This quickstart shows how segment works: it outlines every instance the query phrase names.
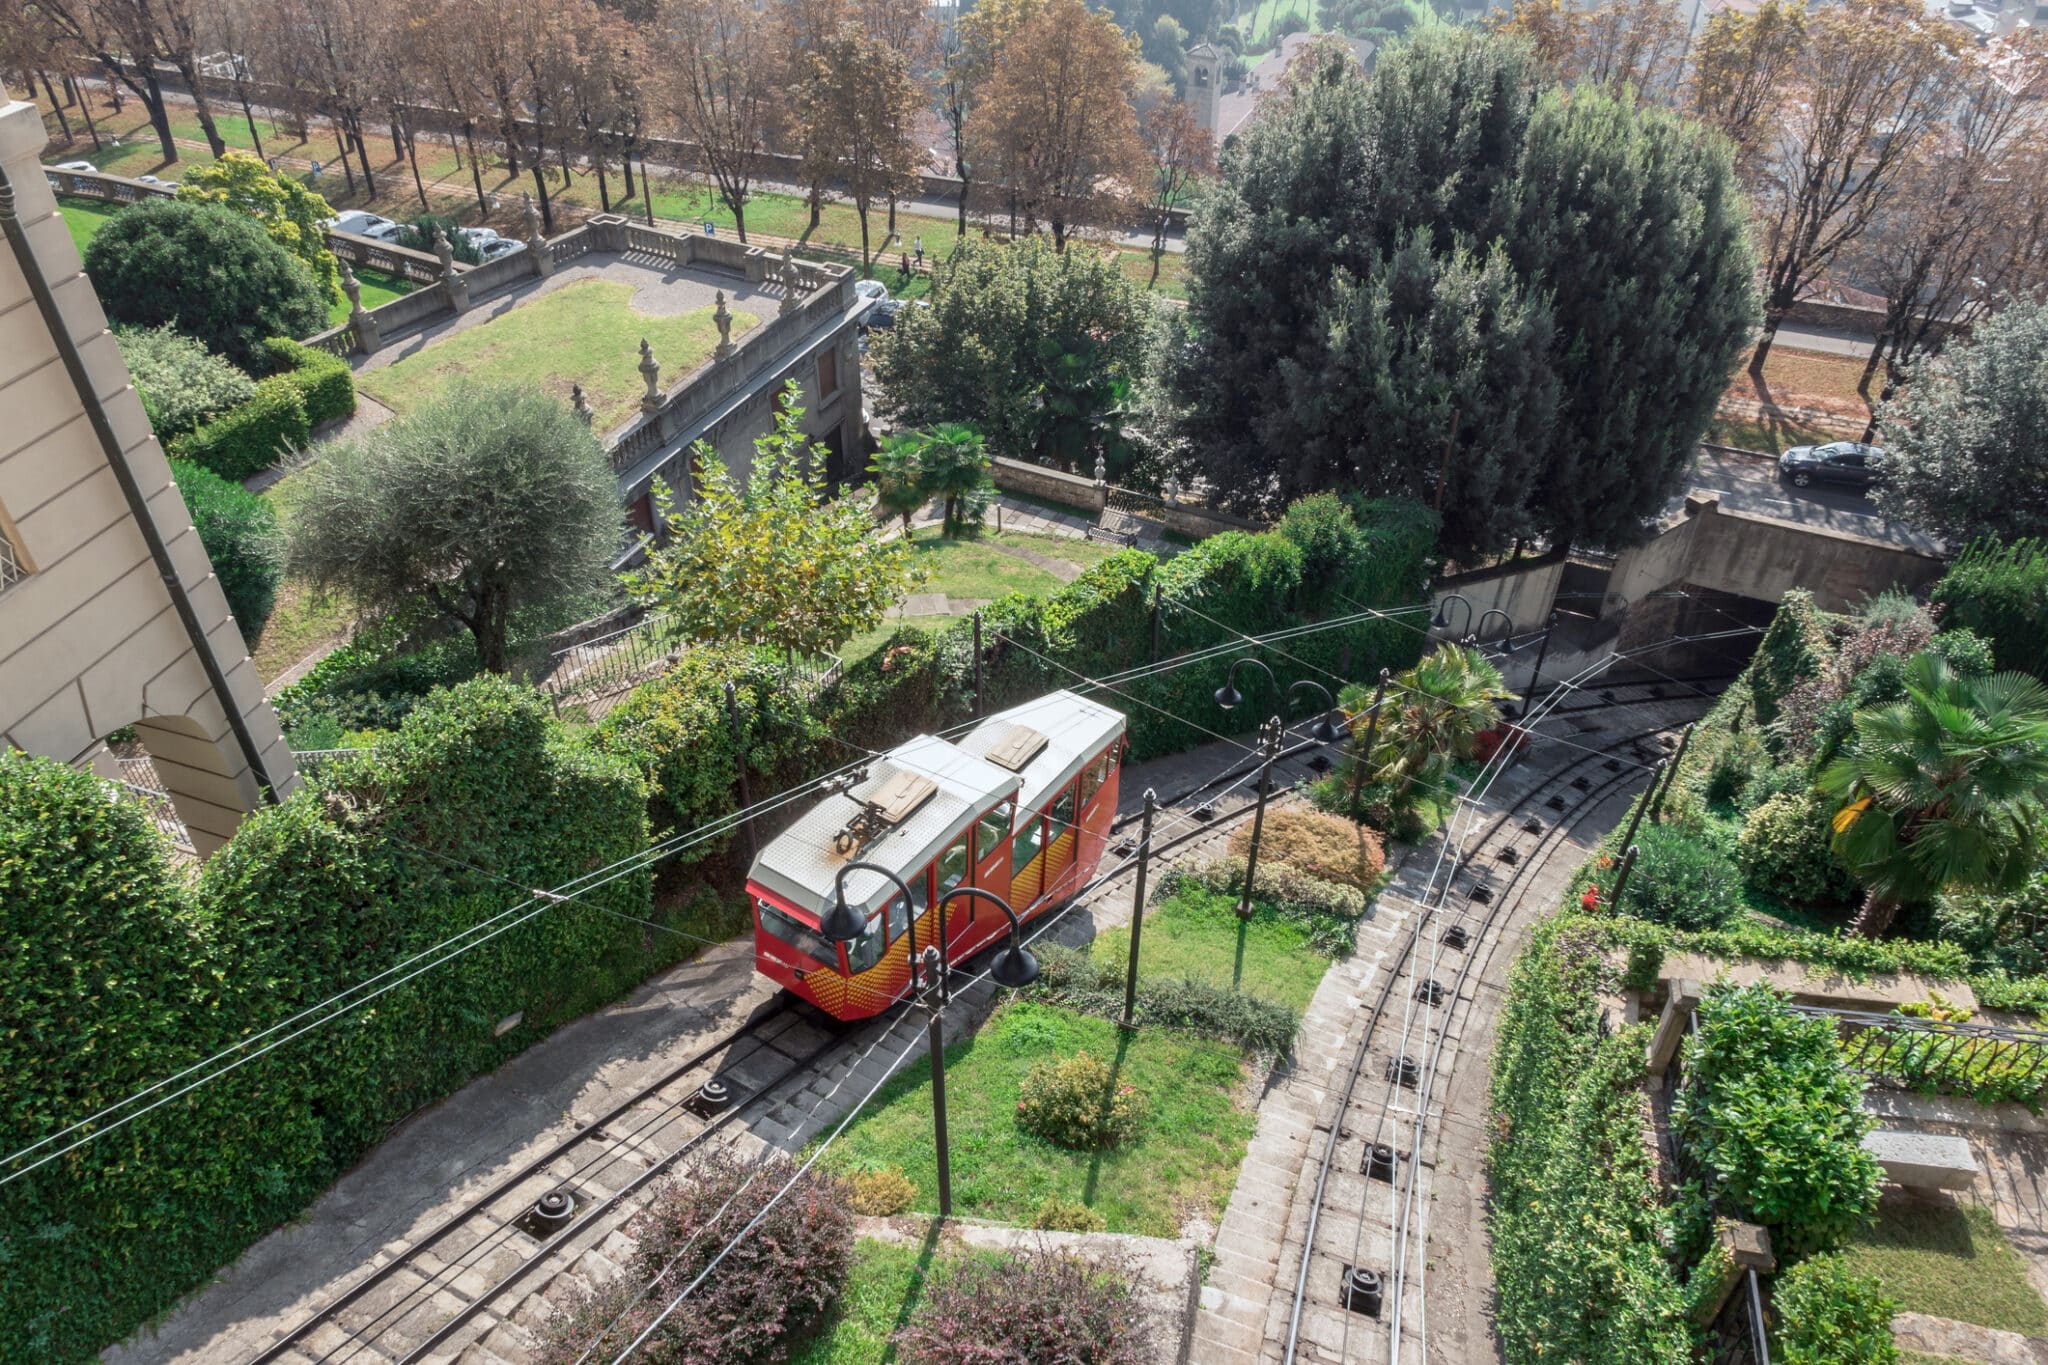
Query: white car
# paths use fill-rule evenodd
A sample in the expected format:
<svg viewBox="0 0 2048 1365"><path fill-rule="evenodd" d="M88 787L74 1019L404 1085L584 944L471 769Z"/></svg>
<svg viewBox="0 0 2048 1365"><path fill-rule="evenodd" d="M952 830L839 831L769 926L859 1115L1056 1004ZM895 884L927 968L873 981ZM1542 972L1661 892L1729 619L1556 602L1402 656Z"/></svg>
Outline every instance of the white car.
<svg viewBox="0 0 2048 1365"><path fill-rule="evenodd" d="M97 172L99 168L91 162L82 160L75 160L55 165L52 169L69 172Z"/></svg>
<svg viewBox="0 0 2048 1365"><path fill-rule="evenodd" d="M330 230L355 235L369 235L373 229L397 227L392 220L377 214L352 209L326 221L322 226Z"/></svg>
<svg viewBox="0 0 2048 1365"><path fill-rule="evenodd" d="M167 180L151 175L143 175L135 178L140 182L153 185L168 190L175 190L179 188L180 182L173 180Z"/></svg>
<svg viewBox="0 0 2048 1365"><path fill-rule="evenodd" d="M486 242L477 244L477 250L482 261L487 262L523 248L524 244L512 239L497 236Z"/></svg>
<svg viewBox="0 0 2048 1365"><path fill-rule="evenodd" d="M386 220L379 224L363 229L360 235L385 243L396 244L398 240L405 230L404 225Z"/></svg>
<svg viewBox="0 0 2048 1365"><path fill-rule="evenodd" d="M459 235L470 245L481 251L491 242L501 240L501 236L495 229L479 226L458 229Z"/></svg>
<svg viewBox="0 0 2048 1365"><path fill-rule="evenodd" d="M860 307L856 315L856 322L864 327L877 308L889 301L890 296L886 286L877 280L863 278L856 281L855 288Z"/></svg>

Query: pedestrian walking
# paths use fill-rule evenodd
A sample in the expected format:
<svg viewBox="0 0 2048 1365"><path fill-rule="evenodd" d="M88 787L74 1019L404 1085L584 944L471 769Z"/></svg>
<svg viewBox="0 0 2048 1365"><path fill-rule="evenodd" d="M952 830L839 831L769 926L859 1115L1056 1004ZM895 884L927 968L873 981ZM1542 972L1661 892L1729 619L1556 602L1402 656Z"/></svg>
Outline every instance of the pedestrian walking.
<svg viewBox="0 0 2048 1365"><path fill-rule="evenodd" d="M914 239L914 250L917 263L921 268L924 255L924 249L921 234Z"/></svg>
<svg viewBox="0 0 2048 1365"><path fill-rule="evenodd" d="M911 276L911 264L908 254L902 254L899 258L899 270L906 284Z"/></svg>

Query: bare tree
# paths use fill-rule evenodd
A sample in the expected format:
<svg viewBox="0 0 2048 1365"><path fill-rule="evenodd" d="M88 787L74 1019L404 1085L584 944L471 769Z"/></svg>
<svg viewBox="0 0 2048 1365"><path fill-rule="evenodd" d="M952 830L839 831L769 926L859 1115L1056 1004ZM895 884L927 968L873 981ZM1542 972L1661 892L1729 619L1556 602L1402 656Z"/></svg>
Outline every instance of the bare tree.
<svg viewBox="0 0 2048 1365"><path fill-rule="evenodd" d="M760 152L764 151L781 95L776 60L776 31L769 17L745 0L680 0L668 11L660 47L662 70L658 101L684 139L694 144L702 167L710 174L719 196L733 214L740 241L747 242L746 203Z"/></svg>
<svg viewBox="0 0 2048 1365"><path fill-rule="evenodd" d="M2009 54L2021 58L2024 67L1994 73L1973 50L1958 57L1960 91L1954 118L1935 129L1900 171L1892 191L1846 259L1885 297L1885 315L1858 388L1867 396L1880 363L1887 372L1879 402L1892 396L1913 361L1940 348L1951 333L1968 330L2005 300L2037 288L2048 256L2048 138L2033 116L2027 91L2042 68L2042 43L2021 41Z"/></svg>
<svg viewBox="0 0 2048 1365"><path fill-rule="evenodd" d="M1196 175L1212 174L1215 169L1213 142L1186 104L1168 93L1150 102L1138 112L1140 129L1153 166L1155 223L1152 248L1153 264L1152 283L1156 283L1165 247L1169 210Z"/></svg>
<svg viewBox="0 0 2048 1365"><path fill-rule="evenodd" d="M1081 0L1051 0L1003 46L976 118L975 142L988 150L1031 226L1042 220L1051 228L1056 248L1064 250L1070 229L1078 223L1111 219L1128 206L1145 201L1150 168L1130 97L1139 77L1135 45L1106 13L1090 11Z"/></svg>
<svg viewBox="0 0 2048 1365"><path fill-rule="evenodd" d="M1639 97L1666 84L1676 64L1686 31L1680 7L1671 0L1611 0L1604 4L1583 6L1560 0L1520 0L1499 27L1530 41L1540 61L1565 83L1584 82L1610 88L1632 87Z"/></svg>
<svg viewBox="0 0 2048 1365"><path fill-rule="evenodd" d="M811 77L799 87L800 119L814 131L810 138L817 154L844 185L860 219L864 271L873 261L869 215L875 199L896 194L915 171L919 158L907 135L920 100L918 85L910 77L906 55L849 20L808 54Z"/></svg>
<svg viewBox="0 0 2048 1365"><path fill-rule="evenodd" d="M1800 296L1864 230L1948 101L1954 88L1957 42L1944 25L1928 25L1923 9L1911 0L1845 0L1808 16L1804 49L1758 158L1753 190L1764 256L1764 326L1749 367L1760 375L1778 328Z"/></svg>

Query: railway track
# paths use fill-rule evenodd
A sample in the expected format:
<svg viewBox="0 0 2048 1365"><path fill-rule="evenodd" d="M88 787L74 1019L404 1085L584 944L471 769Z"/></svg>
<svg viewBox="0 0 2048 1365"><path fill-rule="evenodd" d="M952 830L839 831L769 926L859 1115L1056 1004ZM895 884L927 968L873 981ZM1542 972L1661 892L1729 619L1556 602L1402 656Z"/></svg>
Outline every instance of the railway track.
<svg viewBox="0 0 2048 1365"><path fill-rule="evenodd" d="M1283 1271L1282 1290L1291 1296L1281 1361L1308 1362L1427 1360L1422 1276L1429 1195L1421 1186L1431 1104L1458 1053L1453 1031L1470 996L1474 970L1496 946L1496 931L1574 829L1609 800L1649 777L1642 765L1661 756L1672 726L1641 731L1613 741L1639 761L1586 752L1549 772L1486 824L1460 855L1433 871L1417 902L1416 913L1355 1042L1316 1170L1296 1263Z"/></svg>
<svg viewBox="0 0 2048 1365"><path fill-rule="evenodd" d="M860 1047L872 1029L851 1033L811 1007L785 994L502 1178L421 1236L379 1259L371 1269L252 1358L250 1365L371 1365L496 1358L487 1350L493 1330L506 1319L532 1325L531 1300L558 1274L577 1270L585 1280L607 1278L616 1268L606 1254L612 1238L643 1204L651 1183L794 1080L825 1071L844 1053ZM1252 810L1258 758L1250 758L1159 803L1163 823L1150 851L1152 862L1222 839ZM1327 769L1320 745L1307 741L1284 747L1274 760L1274 797ZM1132 872L1135 838L1118 838L1139 818L1135 808L1114 823L1109 867L1076 895L1073 905ZM899 1010L875 1021L884 1034L904 1017ZM1595 705L1608 710L1631 704L1616 697ZM1563 771L1573 771L1598 758L1589 753ZM1381 1011L1395 980L1391 975L1382 990ZM1049 929L1065 910L1038 921Z"/></svg>
<svg viewBox="0 0 2048 1365"><path fill-rule="evenodd" d="M527 1162L372 1270L253 1359L251 1365L373 1365L451 1357L544 1283L536 1278L542 1271L561 1271L601 1252L602 1241L639 1206L639 1192L787 1080L815 1063L839 1042L826 1015L784 994L728 1032Z"/></svg>

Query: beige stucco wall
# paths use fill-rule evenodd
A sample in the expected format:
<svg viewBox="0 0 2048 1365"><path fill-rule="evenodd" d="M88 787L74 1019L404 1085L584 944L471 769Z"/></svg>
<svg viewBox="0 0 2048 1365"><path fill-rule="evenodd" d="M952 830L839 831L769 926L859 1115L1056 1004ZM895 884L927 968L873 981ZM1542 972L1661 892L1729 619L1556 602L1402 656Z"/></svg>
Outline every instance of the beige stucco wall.
<svg viewBox="0 0 2048 1365"><path fill-rule="evenodd" d="M13 251L0 244L0 500L34 571L0 594L0 737L9 746L68 762L82 762L117 728L134 725L202 856L218 847L263 795L156 565ZM134 389L37 161L46 140L38 111L0 92L0 153L35 260L48 281L174 568L174 576L195 607L204 641L228 679L232 705L245 719L271 786L282 797L294 780L291 755Z"/></svg>

